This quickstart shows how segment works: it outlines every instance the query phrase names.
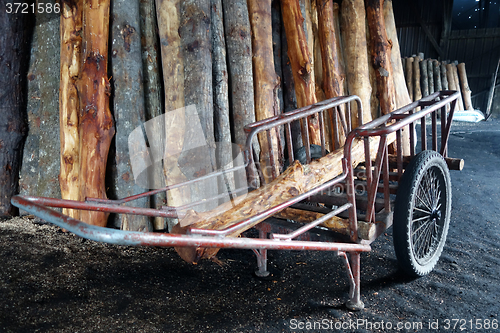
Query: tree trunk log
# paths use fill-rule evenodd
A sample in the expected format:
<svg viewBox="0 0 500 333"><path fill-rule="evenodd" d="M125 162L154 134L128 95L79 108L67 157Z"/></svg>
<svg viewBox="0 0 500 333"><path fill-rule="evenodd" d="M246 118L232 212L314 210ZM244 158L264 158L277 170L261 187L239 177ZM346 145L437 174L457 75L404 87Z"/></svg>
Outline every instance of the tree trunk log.
<svg viewBox="0 0 500 333"><path fill-rule="evenodd" d="M59 132L60 124L58 108L59 104L60 72L60 47L59 43L60 13L46 13L34 16L36 21L31 45L30 66L28 89L28 118L30 130L25 145L20 183L21 187L21 194L35 195L47 197L60 197L61 193L58 183L60 168L60 136Z"/></svg>
<svg viewBox="0 0 500 333"><path fill-rule="evenodd" d="M427 62L428 76L427 74L428 80L428 84L429 94L433 94L435 92L434 81L434 64L432 59L428 59Z"/></svg>
<svg viewBox="0 0 500 333"><path fill-rule="evenodd" d="M281 34L282 64L282 70L283 90L284 112L292 111L297 109L297 101L295 91L295 87L293 75L293 72L288 54L288 46L284 24L282 19ZM299 149L303 146L302 137L302 133L300 123L300 121L294 121L291 125L292 145L295 150Z"/></svg>
<svg viewBox="0 0 500 333"><path fill-rule="evenodd" d="M434 75L435 91L441 91L443 90L442 86L441 77L441 68L440 64L437 60L433 60L434 64L433 68L434 70Z"/></svg>
<svg viewBox="0 0 500 333"><path fill-rule="evenodd" d="M159 56L160 48L158 32L158 24L156 18L155 0L139 1L140 10L141 28L141 39L144 89L145 95L145 103L146 119L151 120L163 114L163 104L161 94L162 90L161 81L160 57ZM151 188L159 188L165 186L163 168L159 167L155 167L150 179ZM152 207L159 208L167 204L166 193L162 192L151 197ZM165 230L167 227L167 219L160 217L155 217L153 222L155 230ZM156 138L164 136L163 132L156 128L156 132L152 135Z"/></svg>
<svg viewBox="0 0 500 333"><path fill-rule="evenodd" d="M227 51L228 64L230 87L230 99L233 123L232 134L234 137L234 142L243 147L245 143L246 137L243 127L255 121L254 90L252 66L252 56L251 31L247 4L247 0L222 0L224 12L224 23ZM253 148L258 155L260 150L257 142L253 142Z"/></svg>
<svg viewBox="0 0 500 333"><path fill-rule="evenodd" d="M0 111L2 115L0 119L0 217L9 217L18 214L18 209L11 204L11 197L19 193L19 173L21 165L23 145L28 129L26 115L27 98L25 90L29 59L30 45L30 20L34 19L28 14L9 14L3 7L0 13L0 28L2 32L0 36Z"/></svg>
<svg viewBox="0 0 500 333"><path fill-rule="evenodd" d="M460 87L461 87L458 74L457 64L454 62L453 64L452 62L453 71L453 75L455 82L455 86L457 90L460 94L460 97L458 101L459 106L459 110L463 110L465 109L464 107L463 96Z"/></svg>
<svg viewBox="0 0 500 333"><path fill-rule="evenodd" d="M284 172L271 183L261 187L241 197L236 198L235 202L229 202L211 211L200 214L189 210L180 223L173 228L172 232L178 234L185 234L189 228L199 228L217 230L225 229L236 222L249 217L286 201L300 194L304 193L337 176L342 173L343 147L307 165L301 165L297 160ZM214 249L187 247L180 248L176 247L177 252L186 262L195 263L204 258L209 259L214 257L220 249ZM365 160L364 140L359 138L354 141L351 151L353 168ZM373 157L378 149L379 137L370 137L370 153ZM259 220L251 225L246 226L232 233L228 237L235 237L262 221ZM388 138L388 143L394 142L396 136L392 133Z"/></svg>
<svg viewBox="0 0 500 333"><path fill-rule="evenodd" d="M414 101L416 101L422 98L421 86L420 71L420 58L417 56L412 59L414 59L413 64L413 77L414 97Z"/></svg>
<svg viewBox="0 0 500 333"><path fill-rule="evenodd" d="M212 71L211 36L211 17L210 0L183 0L180 7L181 21L179 32L181 39L182 51L184 62L184 93L186 106L195 105L205 140L205 147L183 152L179 162L184 173L190 180L201 174L207 174L218 169L215 157L215 144L213 108ZM218 194L218 185L216 179L211 179L191 185L191 202L212 198ZM191 143L190 138L194 138L200 134L197 127L193 126L191 119L187 119L185 136L187 143ZM197 209L204 210L213 208L217 206L217 202L198 204ZM203 153L199 153L202 148Z"/></svg>
<svg viewBox="0 0 500 333"><path fill-rule="evenodd" d="M446 73L448 84L448 85L449 90L456 91L460 89L456 86L455 81L453 74L453 68L452 64L446 64ZM453 111L457 111L460 110L459 103L459 101L457 101L457 103L455 105L455 110ZM460 97L459 100L461 99Z"/></svg>
<svg viewBox="0 0 500 333"><path fill-rule="evenodd" d="M216 158L219 168L230 168L233 166L232 161L230 117L229 100L229 86L226 56L226 45L224 33L222 0L211 0L211 18L212 40L212 63L213 85L214 121L214 129L215 141L218 146L216 153ZM223 177L219 177L219 181L218 185L220 193L235 189L235 184L233 174L227 174ZM220 203L223 203L227 198L221 199Z"/></svg>
<svg viewBox="0 0 500 333"><path fill-rule="evenodd" d="M338 43L337 40L338 32L335 31L337 28L334 17L332 0L317 0L317 5L319 28L318 26L320 42L323 76L323 89L325 93L325 97L328 99L344 95L344 84L345 76L342 69L337 47ZM344 145L345 138L345 134L337 114L337 108L328 113L328 123L330 143L329 149L332 151ZM341 117L344 117L344 109L340 109Z"/></svg>
<svg viewBox="0 0 500 333"><path fill-rule="evenodd" d="M421 83L422 97L425 97L429 95L429 86L428 75L427 60L424 59L420 61L420 65Z"/></svg>
<svg viewBox="0 0 500 333"><path fill-rule="evenodd" d="M97 1L84 0L83 15L83 50L84 58L82 71L78 86L81 104L79 132L80 138L80 198L106 198L105 177L108 154L112 138L115 132L112 116L109 107L110 84L107 76L109 24L109 14L110 4L109 0ZM80 219L84 222L99 226L106 226L109 213L90 211L80 211Z"/></svg>
<svg viewBox="0 0 500 333"><path fill-rule="evenodd" d="M363 114L363 123L368 123L371 119L371 95L372 89L370 84L368 55L366 37L366 14L363 0L343 0L341 7L341 32L344 45L347 79L349 94L359 96L362 102ZM357 107L354 102L351 108L352 127L356 129L360 124L357 116L358 112Z"/></svg>
<svg viewBox="0 0 500 333"><path fill-rule="evenodd" d="M410 57L406 59L406 69L405 67L406 73L406 77L405 77L409 95L411 100L414 101L413 81L413 64L414 58Z"/></svg>
<svg viewBox="0 0 500 333"><path fill-rule="evenodd" d="M252 41L253 59L255 102L256 121L258 121L273 117L278 111L278 98L277 94L278 80L275 71L273 51L272 30L271 0L248 0L248 6L249 14L252 31ZM270 131L270 143L265 131L258 136L261 149L260 156L260 168L262 172L265 183L271 182L273 178L273 171L277 176L279 173L279 165L278 134L274 129ZM273 160L271 164L271 152L273 157Z"/></svg>
<svg viewBox="0 0 500 333"><path fill-rule="evenodd" d="M81 40L83 0L78 1L73 3L63 2L61 10L62 12L60 24L60 60L61 58L60 71L59 106L60 120L60 147L61 161L59 178L59 182L61 190L61 198L71 200L80 201L80 189L79 170L80 166L79 157L79 116L80 110L77 86L76 83L80 73L81 59ZM64 208L62 213L78 220L80 215L78 210L68 209Z"/></svg>
<svg viewBox="0 0 500 333"><path fill-rule="evenodd" d="M178 166L178 156L184 146L185 124L185 115L181 112L176 112L174 117L167 113L183 108L185 106L184 89L184 61L181 49L181 39L179 34L180 22L180 0L156 0L157 19L158 23L162 62L165 103L166 128L159 126L165 133L159 136L158 139L164 138L164 142L160 146L167 147L171 154L161 154L165 156L163 162L166 185L170 185L186 181L187 179ZM189 188L184 187L168 191L166 195L168 205L174 207L189 203L190 199L190 192ZM170 228L178 221L170 219L168 228ZM174 124L169 124L171 120Z"/></svg>
<svg viewBox="0 0 500 333"><path fill-rule="evenodd" d="M464 100L465 108L467 110L474 110L471 99L471 91L469 86L465 67L465 63L460 63L458 66L458 72L460 79L461 84L461 88Z"/></svg>
<svg viewBox="0 0 500 333"><path fill-rule="evenodd" d="M406 83L404 73L404 68L401 60L400 47L397 35L396 25L393 11L392 0L385 0L383 6L385 26L390 46L390 68L392 65L393 73L393 83L395 88L396 108L404 107L412 102ZM408 155L410 154L410 143L409 128L405 127L402 131L402 148L403 154Z"/></svg>
<svg viewBox="0 0 500 333"><path fill-rule="evenodd" d="M142 193L146 190L136 184L131 161L132 157L129 153L129 136L137 127L142 127L146 120L141 49L140 19L139 2L126 0L114 0L111 11L112 19L112 48L111 69L113 80L114 94L113 105L116 132L115 139L115 150L113 174L114 195L118 198L122 198ZM123 230L138 231L153 231L152 221L148 216L121 214L116 217L115 223ZM131 204L136 207L149 208L150 204L149 197L134 200Z"/></svg>
<svg viewBox="0 0 500 333"><path fill-rule="evenodd" d="M300 9L299 0L283 0L281 3L283 19L285 28L288 48L288 53L293 73L294 79L295 91L298 107L303 107L317 103L311 53L307 45L307 40L303 26L304 19ZM319 129L319 121L317 116L312 116L308 118L309 144L321 144ZM303 136L305 131L302 131Z"/></svg>
<svg viewBox="0 0 500 333"><path fill-rule="evenodd" d="M391 46L388 40L385 25L385 20L383 14L383 0L366 0L366 13L368 22L368 26L370 34L370 52L372 60L372 65L375 70L377 86L377 95L380 103L380 107L382 114L388 114L396 109L396 93L393 76L393 69L391 63Z"/></svg>
<svg viewBox="0 0 500 333"><path fill-rule="evenodd" d="M441 63L440 67L441 75L441 79L442 89L445 90L449 90L449 86L447 76L447 72L446 65L445 63Z"/></svg>

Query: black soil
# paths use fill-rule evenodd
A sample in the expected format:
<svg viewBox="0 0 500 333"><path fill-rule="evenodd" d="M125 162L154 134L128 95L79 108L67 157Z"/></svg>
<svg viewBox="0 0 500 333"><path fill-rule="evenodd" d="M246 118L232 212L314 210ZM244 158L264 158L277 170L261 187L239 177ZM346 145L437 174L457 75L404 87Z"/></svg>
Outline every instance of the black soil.
<svg viewBox="0 0 500 333"><path fill-rule="evenodd" d="M491 331L498 325L500 306L500 226L500 179L500 122L496 120L477 124L455 124L450 139L450 156L463 158L466 162L463 172L452 171L453 205L448 239L441 258L433 272L419 279L408 279L398 267L392 244L392 228L374 243L372 252L362 255L361 296L367 308L358 312L350 312L343 306L349 289L342 261L334 253L274 251L270 253L271 276L265 280L253 276L257 261L251 251L225 250L220 252L221 266L209 261L193 266L182 261L172 249L116 246L92 242L66 233L33 217L0 221L0 332L249 332L330 331L343 326L342 331L389 331L393 330L422 332L459 331L478 332L480 324Z"/></svg>

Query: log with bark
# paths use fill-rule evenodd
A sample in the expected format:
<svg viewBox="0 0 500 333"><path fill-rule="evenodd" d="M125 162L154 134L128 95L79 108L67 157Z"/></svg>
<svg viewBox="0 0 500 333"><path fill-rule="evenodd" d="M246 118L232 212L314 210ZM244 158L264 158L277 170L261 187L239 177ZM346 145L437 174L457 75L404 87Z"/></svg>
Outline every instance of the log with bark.
<svg viewBox="0 0 500 333"><path fill-rule="evenodd" d="M112 44L111 71L113 79L113 112L116 130L114 152L111 193L118 198L122 198L142 193L146 190L136 184L132 168L132 157L129 153L129 144L136 144L129 140L129 136L136 128L140 128L146 121L141 48L139 1L114 0L111 12L112 19L111 36ZM152 221L148 216L124 214L117 215L114 224L123 230L138 231L153 231ZM147 196L133 201L132 205L136 207L150 208L150 201Z"/></svg>
<svg viewBox="0 0 500 333"><path fill-rule="evenodd" d="M465 63L460 63L457 67L461 85L461 89L464 101L466 111L467 110L473 110L473 108L471 98L471 91L469 86L466 72L465 67Z"/></svg>
<svg viewBox="0 0 500 333"><path fill-rule="evenodd" d="M60 65L60 48L59 43L60 13L44 13L44 15L35 15L35 27L32 35L33 39L31 43L30 68L28 75L28 118L30 130L24 146L23 159L20 182L22 195L35 195L47 197L60 197L61 193L58 184L60 165L60 137L59 133L60 123L58 106L59 102L60 75L59 71Z"/></svg>
<svg viewBox="0 0 500 333"><path fill-rule="evenodd" d="M148 0L139 2L140 10L141 41L142 53L143 79L145 98L145 108L147 120L153 119L163 114L163 110L161 96L162 88L161 84L160 53L160 48L158 32L158 24L156 18L155 0ZM155 167L150 179L151 188L160 188L165 185L163 168L159 167ZM152 206L158 209L167 203L165 191L151 196ZM155 217L153 222L155 230L165 230L167 227L167 219L160 217ZM155 138L164 136L163 132L157 128L155 128L156 133L152 133Z"/></svg>
<svg viewBox="0 0 500 333"><path fill-rule="evenodd" d="M284 112L288 112L297 109L297 103L295 91L295 87L293 75L293 72L288 54L288 45L283 21L281 21L281 39L282 61L282 72L283 92ZM300 121L294 121L291 125L292 144L295 149L299 149L303 146L302 137L302 133L300 123Z"/></svg>
<svg viewBox="0 0 500 333"><path fill-rule="evenodd" d="M440 63L436 60L433 61L434 65L433 70L434 68L434 75L435 91L441 91L443 90L442 86L441 77L441 68Z"/></svg>
<svg viewBox="0 0 500 333"><path fill-rule="evenodd" d="M181 37L182 55L184 62L184 95L186 108L193 104L196 108L196 114L188 114L186 118L185 139L187 144L199 143L191 141L200 134L204 137L203 148L184 150L179 159L179 165L188 179L194 179L200 175L207 174L216 170L214 125L213 110L211 35L211 15L210 0L182 0L180 7L181 18L179 32ZM203 200L217 196L218 192L217 179L211 179L191 185L191 202ZM198 204L197 209L204 210L213 208L217 202ZM202 132L199 132L199 127L195 126L193 120L200 123Z"/></svg>
<svg viewBox="0 0 500 333"><path fill-rule="evenodd" d="M413 73L413 64L414 58L412 57L408 57L410 58L406 58L406 65L405 69L406 75L405 77L408 90L409 96L412 101L414 100Z"/></svg>
<svg viewBox="0 0 500 333"><path fill-rule="evenodd" d="M363 114L363 124L371 120L371 95L372 89L370 82L368 66L369 67L366 37L366 14L363 0L343 0L341 6L341 32L345 55L345 64L349 94L359 96L362 102ZM352 126L354 128L360 125L357 116L358 112L357 108L354 104L351 108Z"/></svg>
<svg viewBox="0 0 500 333"><path fill-rule="evenodd" d="M427 65L428 63L426 59L422 59L420 62L420 73L422 97L425 97L429 95L429 87L428 74L428 70Z"/></svg>
<svg viewBox="0 0 500 333"><path fill-rule="evenodd" d="M109 14L110 4L109 0L97 1L84 0L83 11L83 67L78 83L81 104L79 132L80 138L80 198L106 198L105 177L108 154L112 138L115 132L113 119L109 107L110 86L107 73L109 25ZM80 211L80 220L87 223L100 226L106 226L109 213L90 211Z"/></svg>
<svg viewBox="0 0 500 333"><path fill-rule="evenodd" d="M449 90L449 86L447 76L447 72L446 65L443 61L440 66L441 75L441 79L442 89L445 90Z"/></svg>
<svg viewBox="0 0 500 333"><path fill-rule="evenodd" d="M274 116L277 112L279 102L277 94L278 80L275 71L273 52L272 27L271 0L259 1L261 0L248 0L248 7L252 33L253 67L254 71L255 111L257 121L266 119ZM261 150L260 155L260 167L265 184L273 180L273 174L279 174L279 165L278 134L275 129L271 129L269 138L265 132L258 135Z"/></svg>
<svg viewBox="0 0 500 333"><path fill-rule="evenodd" d="M404 68L401 59L400 48L397 33L392 3L392 0L385 0L383 4L384 18L385 27L387 34L388 41L390 45L390 62L393 72L393 82L395 89L396 108L404 107L412 102L406 83L404 73ZM410 154L410 143L409 128L405 127L402 131L402 146L403 154L408 155Z"/></svg>
<svg viewBox="0 0 500 333"><path fill-rule="evenodd" d="M344 84L345 76L340 58L337 39L339 35L337 24L335 22L333 4L333 0L317 0L317 4L320 44L322 57L323 81L323 88L326 98L328 99L344 95ZM332 110L335 113L328 113L329 132L331 146L328 148L333 151L343 145L345 140L345 134L339 120L342 116L345 120L344 108ZM338 111L340 113L340 117L337 114Z"/></svg>
<svg viewBox="0 0 500 333"><path fill-rule="evenodd" d="M188 180L178 166L178 155L181 151L184 143L185 126L185 118L182 112L169 113L184 107L184 62L181 50L181 40L179 35L180 21L180 0L156 0L157 17L161 49L165 102L165 116L167 123L159 128L166 133L157 137L158 140L165 140L158 145L165 147L168 145L169 154L162 154L164 157L163 166L166 185L176 184ZM189 188L183 187L167 191L167 204L174 207L186 204L190 201L190 193ZM169 229L178 221L172 219L169 223Z"/></svg>
<svg viewBox="0 0 500 333"><path fill-rule="evenodd" d="M414 97L413 95L414 101L416 101L422 98L421 86L420 73L420 58L417 56L412 58L414 59L413 63L413 77Z"/></svg>
<svg viewBox="0 0 500 333"><path fill-rule="evenodd" d="M34 18L29 14L9 14L3 8L0 13L0 28L2 32L0 36L0 108L2 116L0 120L0 217L9 217L17 214L18 210L10 202L12 196L18 194L19 188L19 171L21 166L23 142L28 131L26 112L27 98L25 88L27 81L27 76L30 47L29 43L30 37L30 22Z"/></svg>
<svg viewBox="0 0 500 333"><path fill-rule="evenodd" d="M463 97L460 87L461 87L459 80L457 65L456 61L455 63L454 61L452 64L452 71L453 77L455 84L456 89L459 93L460 94L460 98L458 100L459 110L464 110L464 106Z"/></svg>
<svg viewBox="0 0 500 333"><path fill-rule="evenodd" d="M453 68L452 64L446 64L446 73L448 85L449 90L457 91L459 89L456 85L453 73ZM461 110L460 109L458 100L457 103L455 105L455 111Z"/></svg>
<svg viewBox="0 0 500 333"><path fill-rule="evenodd" d="M230 117L229 100L229 84L227 67L226 46L224 31L222 0L211 0L211 18L212 40L212 62L213 84L214 122L214 129L215 141L219 148L216 151L216 159L219 167L230 168L234 165L232 164L231 139ZM219 192L235 189L234 176L231 174L227 174L223 177L219 177L218 182ZM228 198L224 198L220 200L222 204Z"/></svg>
<svg viewBox="0 0 500 333"><path fill-rule="evenodd" d="M313 71L312 56L307 44L307 40L303 25L304 21L300 7L299 0L282 0L281 5L284 25L286 34L288 50L288 54L293 72L295 91L298 107L303 107L317 103L314 76ZM319 120L317 116L311 116L308 120L309 144L321 144L319 128ZM304 129L302 132L304 143Z"/></svg>
<svg viewBox="0 0 500 333"><path fill-rule="evenodd" d="M428 75L427 76L428 80L428 84L429 94L433 94L435 92L434 81L434 63L432 59L428 59L427 62Z"/></svg>
<svg viewBox="0 0 500 333"><path fill-rule="evenodd" d="M243 147L245 144L246 137L243 127L255 121L254 88L252 66L252 56L251 33L247 2L246 0L222 0L224 15L224 23L227 51L227 60L230 85L230 101L232 121L232 134L235 143ZM252 146L257 156L260 152L260 148L257 141L254 141Z"/></svg>
<svg viewBox="0 0 500 333"><path fill-rule="evenodd" d="M238 197L234 201L222 205L213 210L203 213L197 213L191 210L185 216L171 231L177 234L185 234L189 228L197 228L217 230L224 229L244 219L255 215L292 198L313 189L323 183L334 178L342 173L343 147L325 156L306 165L302 165L297 160L277 178L273 182L248 193L246 196ZM175 247L176 252L187 262L196 263L201 259L209 259L214 258L219 249L187 247ZM364 139L356 138L351 149L353 168L365 160ZM375 156L377 153L380 137L370 137L370 156ZM258 224L261 220L241 228L228 235L228 237L236 237L246 230ZM392 133L388 138L388 144L394 142L396 136Z"/></svg>
<svg viewBox="0 0 500 333"><path fill-rule="evenodd" d="M393 76L393 68L391 62L391 46L388 39L385 27L385 20L383 14L383 0L366 0L366 13L370 35L370 42L369 47L371 58L371 64L375 70L377 87L377 96L379 100L382 114L388 114L396 109L396 93Z"/></svg>
<svg viewBox="0 0 500 333"><path fill-rule="evenodd" d="M61 10L62 12L60 23L60 82L59 97L60 131L60 166L59 183L61 190L61 199L80 201L79 159L79 116L80 110L78 92L76 83L80 70L81 49L82 37L81 38L83 0L80 0L72 3L63 2ZM78 220L80 215L78 210L68 209L64 208L62 213Z"/></svg>

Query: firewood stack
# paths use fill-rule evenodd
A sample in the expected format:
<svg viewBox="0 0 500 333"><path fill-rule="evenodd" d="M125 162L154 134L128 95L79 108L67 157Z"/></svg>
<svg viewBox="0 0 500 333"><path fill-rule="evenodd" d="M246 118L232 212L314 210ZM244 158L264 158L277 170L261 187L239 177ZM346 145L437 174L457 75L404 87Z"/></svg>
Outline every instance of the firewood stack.
<svg viewBox="0 0 500 333"><path fill-rule="evenodd" d="M351 108L352 127L358 126L408 103L419 96L417 87L407 90L404 72L406 67L416 70L417 61L403 68L399 51L391 0L343 0L340 4L331 0L156 0L140 1L137 8L122 0L109 7L109 0L79 0L65 3L61 7L61 45L53 45L61 50L60 92L61 194L64 199L83 200L88 196L103 198L136 193L126 142L132 128L126 127L158 116L157 106L161 105L165 114L195 104L202 134L209 149L203 158L212 163L217 159L227 166L236 156L231 150L222 152L225 156L216 156L212 149L217 142L234 143L242 147L245 142L244 125L329 98L345 95L358 95L362 100L363 118L358 120L355 104ZM271 140L273 155L278 157L275 173L280 173L287 158L283 133L276 131L269 136L260 136L253 144L253 153L262 169L269 169L267 140ZM214 188L220 192L239 184L235 180L204 187L193 186L169 191L163 201L157 199L156 206L170 205L176 206L204 198ZM327 173L330 178L341 173L340 150L346 133L333 124L337 121L324 118L327 150L332 152L328 164L338 168ZM166 156L161 171L169 184L191 179L181 166L197 162L201 154L188 154L181 159L178 155ZM306 128L292 124L294 150L306 144L319 144L320 119L312 115ZM181 117L169 133L154 133L175 146L171 150L182 150L183 139L196 134L188 120ZM106 213L65 212L88 223L106 225ZM122 229L147 230L149 221L120 220ZM259 185L276 186L276 180L263 172ZM408 135L403 133L403 152L407 152L409 145ZM191 214L190 226L196 226L195 212ZM105 182L114 186L112 193L104 186ZM143 82L143 87L139 87L128 81ZM339 116L347 118L344 112L348 109L341 109ZM164 228L161 222L156 221L155 228ZM204 206L201 210L211 211L214 207ZM134 63L142 63L139 69L135 70ZM117 143L110 146L114 134ZM131 103L123 103L124 98L130 99ZM119 192L118 188L126 187L125 192ZM142 202L145 208L153 203ZM46 75L60 75L49 71ZM306 143L306 129L310 138ZM31 170L23 170L26 176Z"/></svg>
<svg viewBox="0 0 500 333"><path fill-rule="evenodd" d="M405 75L407 88L413 101L417 100L434 92L445 90L455 90L460 92L461 97L456 105L456 111L473 110L471 98L471 91L468 84L467 74L465 67L465 63L458 63L458 61L440 61L433 59L423 59L423 53L402 59L405 64Z"/></svg>

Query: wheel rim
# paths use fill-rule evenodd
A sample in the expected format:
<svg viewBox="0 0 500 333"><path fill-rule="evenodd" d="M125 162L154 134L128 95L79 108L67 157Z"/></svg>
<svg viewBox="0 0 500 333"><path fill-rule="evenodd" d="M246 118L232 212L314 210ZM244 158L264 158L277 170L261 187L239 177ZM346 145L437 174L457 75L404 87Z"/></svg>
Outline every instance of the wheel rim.
<svg viewBox="0 0 500 333"><path fill-rule="evenodd" d="M445 223L446 213L446 187L443 175L438 168L434 167L428 169L423 175L417 189L413 204L411 220L411 234L410 238L412 250L415 259L420 265L424 265L430 261L438 251L442 238Z"/></svg>

